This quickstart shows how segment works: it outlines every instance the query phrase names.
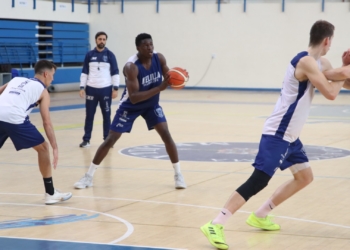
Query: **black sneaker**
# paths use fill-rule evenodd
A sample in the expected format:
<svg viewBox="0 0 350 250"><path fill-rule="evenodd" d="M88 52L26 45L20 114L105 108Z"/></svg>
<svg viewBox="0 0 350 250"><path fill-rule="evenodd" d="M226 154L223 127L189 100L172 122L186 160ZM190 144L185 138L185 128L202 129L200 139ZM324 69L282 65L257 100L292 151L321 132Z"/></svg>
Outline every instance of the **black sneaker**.
<svg viewBox="0 0 350 250"><path fill-rule="evenodd" d="M85 148L90 146L90 142L88 141L84 141L79 145L81 148Z"/></svg>

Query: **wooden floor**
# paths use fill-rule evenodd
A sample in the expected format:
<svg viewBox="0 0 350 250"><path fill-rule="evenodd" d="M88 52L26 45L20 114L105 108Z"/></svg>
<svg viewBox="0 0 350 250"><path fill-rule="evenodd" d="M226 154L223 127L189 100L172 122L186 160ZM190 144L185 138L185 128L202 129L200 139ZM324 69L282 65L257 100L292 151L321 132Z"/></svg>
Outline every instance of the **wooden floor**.
<svg viewBox="0 0 350 250"><path fill-rule="evenodd" d="M85 111L77 92L51 94L53 107L60 107L61 111L53 111L51 114L59 146L59 166L53 175L55 187L63 191L73 192L73 196L69 201L53 206L45 206L43 202L43 181L38 170L36 153L30 149L16 152L9 139L0 151L0 236L22 238L119 244L130 246L146 246L155 248L192 249L197 250L214 249L198 228L215 217L231 193L248 178L253 169L249 162L181 161L181 168L188 186L186 190L174 190L172 164L161 158L148 159L121 154L122 149L162 143L155 131L149 131L141 117L135 123L131 134L125 134L111 150L95 174L94 187L83 190L74 190L73 185L86 171L102 139L102 113L97 110L90 148L82 149L78 147L82 137ZM254 197L231 218L225 229L227 242L232 249L350 249L350 157L311 161L315 179L311 185L274 210L275 221L281 224L281 232L264 232L248 226L245 221L249 213L257 209L279 185L291 178L290 171L277 171L267 188ZM279 92L247 92L200 90L165 90L161 96L161 105L167 118L171 133L176 143L245 142L259 142L265 118L271 113ZM317 93L309 119L300 137L304 145L324 146L350 150L350 94L342 94L334 101L328 101ZM33 113L30 120L43 132L40 113ZM41 223L22 223L29 220L37 220ZM113 116L117 107L117 100L112 107ZM54 217L53 223L48 222L48 217Z"/></svg>

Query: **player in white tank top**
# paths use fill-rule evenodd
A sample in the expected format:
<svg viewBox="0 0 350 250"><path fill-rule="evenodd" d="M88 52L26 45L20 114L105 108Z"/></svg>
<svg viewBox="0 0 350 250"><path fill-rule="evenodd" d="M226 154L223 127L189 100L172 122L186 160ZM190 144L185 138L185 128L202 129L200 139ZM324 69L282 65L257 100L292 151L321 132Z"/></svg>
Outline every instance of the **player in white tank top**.
<svg viewBox="0 0 350 250"><path fill-rule="evenodd" d="M53 80L53 76L55 72L56 66L47 60L41 60L36 63L35 68L35 77L31 79L21 77L17 77L13 79L8 83L0 87L0 148L4 145L5 141L10 137L14 145L17 150L32 148L37 151L38 155L39 168L44 180L45 192L45 204L51 204L70 199L72 195L71 193L62 193L56 190L53 185L51 165L49 153L49 148L48 144L40 133L30 121L28 115L35 106L40 105L40 113L42 117L44 128L53 150L53 166L56 170L58 158L58 150L55 136L49 113L50 98L46 88L50 85Z"/></svg>
<svg viewBox="0 0 350 250"><path fill-rule="evenodd" d="M334 26L327 21L317 21L312 27L310 33L310 41L308 50L300 53L293 59L288 67L280 97L271 116L265 122L262 138L260 142L258 154L253 165L255 169L250 178L235 191L234 191L217 217L200 228L212 245L219 249L228 249L223 230L223 226L233 214L247 202L250 198L258 193L267 186L276 169L284 169L288 168L292 171L293 179L280 186L275 192L256 212L251 214L246 222L251 226L267 230L279 230L280 226L270 220L268 214L277 206L310 183L314 177L309 167L307 156L298 137L308 116L315 87L329 100L334 100L343 86L350 89L350 65L333 70L328 60L322 57L328 52L332 42L334 30ZM346 58L350 57L350 51L343 54L343 65L350 63ZM320 69L327 71L324 75ZM339 80L339 82L327 80Z"/></svg>
<svg viewBox="0 0 350 250"><path fill-rule="evenodd" d="M281 92L272 114L267 119L264 125L263 134L274 135L279 137L289 142L293 142L297 140L308 117L311 106L311 103L314 96L315 88L309 80L302 82L295 78L295 67L297 62L296 60L292 61L288 66L288 67L285 75ZM297 57L306 56L309 52L300 52ZM320 58L317 62L319 70L322 71Z"/></svg>
<svg viewBox="0 0 350 250"><path fill-rule="evenodd" d="M26 118L35 106L37 106L37 102L40 98L46 86L39 80L35 78L29 79L22 77L16 77L9 82L6 88L0 97L0 121L7 122L13 124L20 124L24 122Z"/></svg>

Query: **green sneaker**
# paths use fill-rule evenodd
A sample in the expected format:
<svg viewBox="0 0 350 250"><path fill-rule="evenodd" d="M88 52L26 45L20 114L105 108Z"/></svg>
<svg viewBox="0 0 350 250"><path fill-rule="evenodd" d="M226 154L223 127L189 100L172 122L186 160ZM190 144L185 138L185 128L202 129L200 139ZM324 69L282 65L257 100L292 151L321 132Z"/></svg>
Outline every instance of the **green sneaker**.
<svg viewBox="0 0 350 250"><path fill-rule="evenodd" d="M229 248L225 241L225 238L223 230L224 229L223 225L217 224L213 225L211 222L213 221L211 221L204 225L200 228L211 244L215 247L219 249L225 250Z"/></svg>
<svg viewBox="0 0 350 250"><path fill-rule="evenodd" d="M280 225L277 224L271 221L271 216L269 216L269 215L264 218L260 218L255 215L255 213L251 213L247 220L246 221L247 224L253 227L259 228L265 230L271 231L280 230Z"/></svg>

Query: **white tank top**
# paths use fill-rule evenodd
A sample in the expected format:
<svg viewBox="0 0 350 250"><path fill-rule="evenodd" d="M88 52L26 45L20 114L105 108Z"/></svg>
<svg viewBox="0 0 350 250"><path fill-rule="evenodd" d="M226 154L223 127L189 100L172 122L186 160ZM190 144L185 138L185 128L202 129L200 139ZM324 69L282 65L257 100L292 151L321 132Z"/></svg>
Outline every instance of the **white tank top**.
<svg viewBox="0 0 350 250"><path fill-rule="evenodd" d="M305 56L308 56L308 52L302 52L293 58L287 69L284 79L280 96L276 104L272 115L268 117L264 125L263 134L272 135L279 137L288 142L293 142L298 139L302 129L308 117L312 100L314 96L315 89L309 80L299 82L294 75L296 66L300 59ZM320 70L321 70L321 64L319 59L317 62Z"/></svg>
<svg viewBox="0 0 350 250"><path fill-rule="evenodd" d="M1 121L13 124L20 124L24 122L26 118L35 106L41 95L44 89L46 88L44 84L35 78L28 79L23 77L14 77L8 84L5 90L0 96L0 121Z"/></svg>

